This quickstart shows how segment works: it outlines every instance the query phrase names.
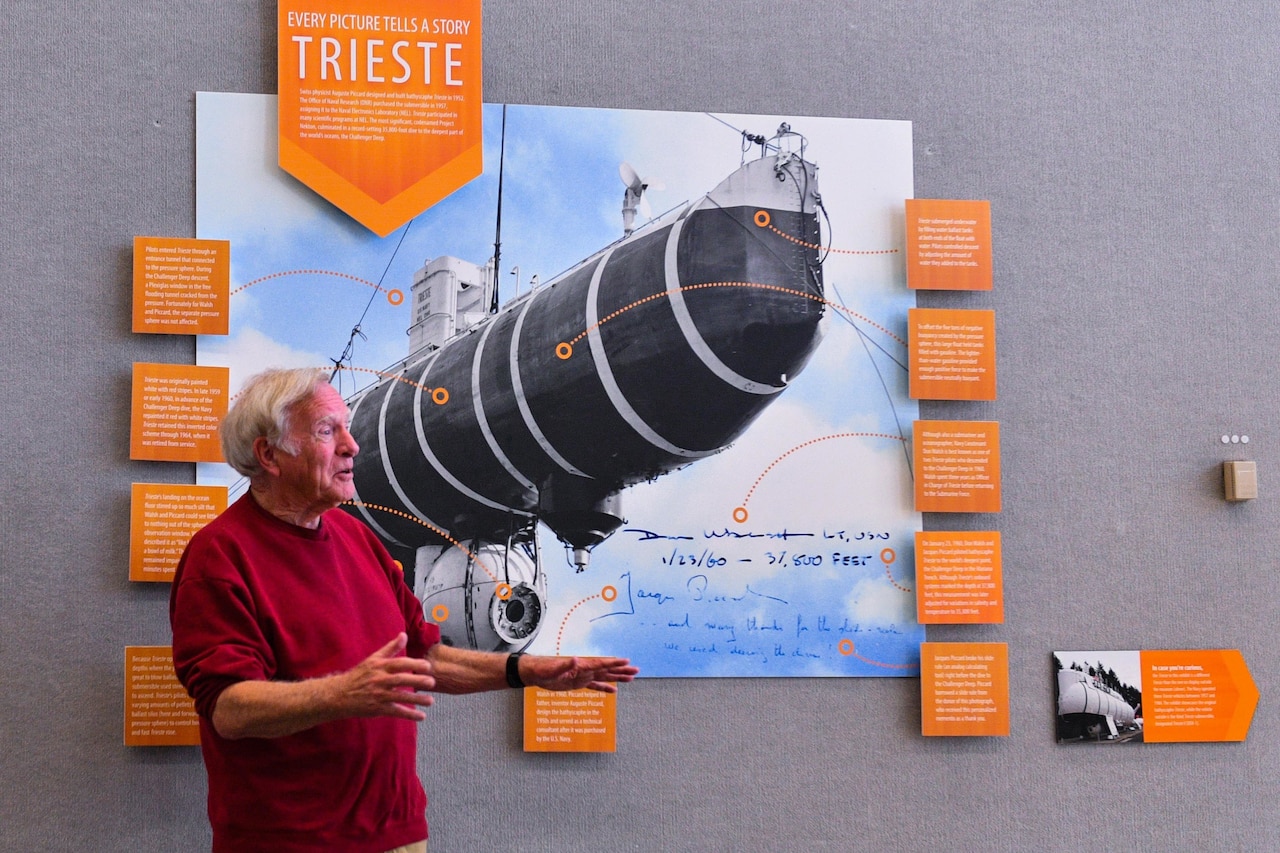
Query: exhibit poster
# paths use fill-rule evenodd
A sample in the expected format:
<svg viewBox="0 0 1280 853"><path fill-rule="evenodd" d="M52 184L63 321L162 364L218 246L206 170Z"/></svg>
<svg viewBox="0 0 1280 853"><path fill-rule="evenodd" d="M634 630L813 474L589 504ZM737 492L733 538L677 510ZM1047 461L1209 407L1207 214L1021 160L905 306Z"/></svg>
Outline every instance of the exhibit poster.
<svg viewBox="0 0 1280 853"><path fill-rule="evenodd" d="M1122 744L1245 741L1259 695L1241 652L1233 649L1201 650L1058 651L1053 653L1057 742L1061 744Z"/></svg>
<svg viewBox="0 0 1280 853"><path fill-rule="evenodd" d="M356 498L345 507L381 537L450 643L484 649L630 656L647 676L917 676L923 629L915 617L914 546L921 519L913 505L912 430L919 407L908 395L907 311L915 305L904 270L903 200L912 196L912 136L909 122L485 105L483 175L381 239L278 170L276 100L269 96L201 93L197 99L197 233L231 243L230 334L197 338L197 362L229 368L231 402L247 376L269 366L326 368L347 401L360 451L355 463ZM247 487L223 464L198 465L199 483L228 486L234 502Z"/></svg>
<svg viewBox="0 0 1280 853"><path fill-rule="evenodd" d="M279 166L382 237L482 172L482 24L479 0L321 0L277 0Z"/></svg>

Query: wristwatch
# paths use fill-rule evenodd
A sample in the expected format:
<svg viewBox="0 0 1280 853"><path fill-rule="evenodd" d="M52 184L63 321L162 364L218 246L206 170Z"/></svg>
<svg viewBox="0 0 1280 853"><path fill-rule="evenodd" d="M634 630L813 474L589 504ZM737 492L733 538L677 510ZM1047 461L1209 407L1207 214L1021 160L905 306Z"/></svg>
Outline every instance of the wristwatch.
<svg viewBox="0 0 1280 853"><path fill-rule="evenodd" d="M505 673L508 686L515 689L522 688L526 686L519 673L519 661L523 654L519 652L510 653L507 659Z"/></svg>

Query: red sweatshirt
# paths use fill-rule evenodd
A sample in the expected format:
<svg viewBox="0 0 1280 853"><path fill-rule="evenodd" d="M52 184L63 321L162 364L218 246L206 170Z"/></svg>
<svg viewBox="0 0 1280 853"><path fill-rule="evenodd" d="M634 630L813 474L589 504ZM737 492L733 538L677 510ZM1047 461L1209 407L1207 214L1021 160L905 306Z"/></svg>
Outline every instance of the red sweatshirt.
<svg viewBox="0 0 1280 853"><path fill-rule="evenodd" d="M248 493L192 538L178 566L170 601L174 664L179 678L195 700L209 785L208 805L215 851L376 853L426 838L426 798L416 771L416 725L411 721L386 717L338 720L286 737L225 740L216 733L210 721L219 694L229 685L247 679L297 681L350 669L405 630L409 638L407 654L421 657L440 638L437 626L425 624L421 608L389 554L366 526L342 511L328 511L315 531L271 517Z"/></svg>

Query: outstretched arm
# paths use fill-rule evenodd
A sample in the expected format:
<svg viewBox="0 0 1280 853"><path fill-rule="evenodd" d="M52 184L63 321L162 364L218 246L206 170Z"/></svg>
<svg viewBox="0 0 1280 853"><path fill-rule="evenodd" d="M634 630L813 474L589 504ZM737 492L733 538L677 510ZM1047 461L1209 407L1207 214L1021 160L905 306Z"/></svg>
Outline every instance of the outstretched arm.
<svg viewBox="0 0 1280 853"><path fill-rule="evenodd" d="M524 684L551 690L570 690L583 688L612 693L617 692L617 683L631 682L640 671L626 659L613 657L579 657L524 655L518 661L518 672ZM431 664L438 692L460 694L507 688L506 667L508 654L474 651L437 644L429 649L426 658Z"/></svg>
<svg viewBox="0 0 1280 853"><path fill-rule="evenodd" d="M213 728L224 738L277 737L297 733L324 722L351 717L393 716L418 721L426 718L422 709L432 704L433 698L423 692L434 689L437 683L431 674L431 664L424 660L403 656L407 641L403 633L348 671L298 682L246 680L227 687L219 696L212 715Z"/></svg>

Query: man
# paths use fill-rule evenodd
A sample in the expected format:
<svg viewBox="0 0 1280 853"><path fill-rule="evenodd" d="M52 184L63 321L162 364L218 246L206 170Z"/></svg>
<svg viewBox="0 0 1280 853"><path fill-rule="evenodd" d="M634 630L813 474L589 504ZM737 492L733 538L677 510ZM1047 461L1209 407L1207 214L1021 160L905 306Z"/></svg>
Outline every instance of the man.
<svg viewBox="0 0 1280 853"><path fill-rule="evenodd" d="M586 688L610 693L639 672L626 659L505 655L444 646L384 547L362 523L335 507L353 497L352 461L360 449L348 429L349 411L322 371L276 369L251 378L220 427L224 458L249 481L249 492L191 539L178 567L170 602L175 670L196 703L207 772L214 851L350 851L426 850L425 796L416 772L416 726L433 700L427 692L468 693L528 684L554 690Z"/></svg>

